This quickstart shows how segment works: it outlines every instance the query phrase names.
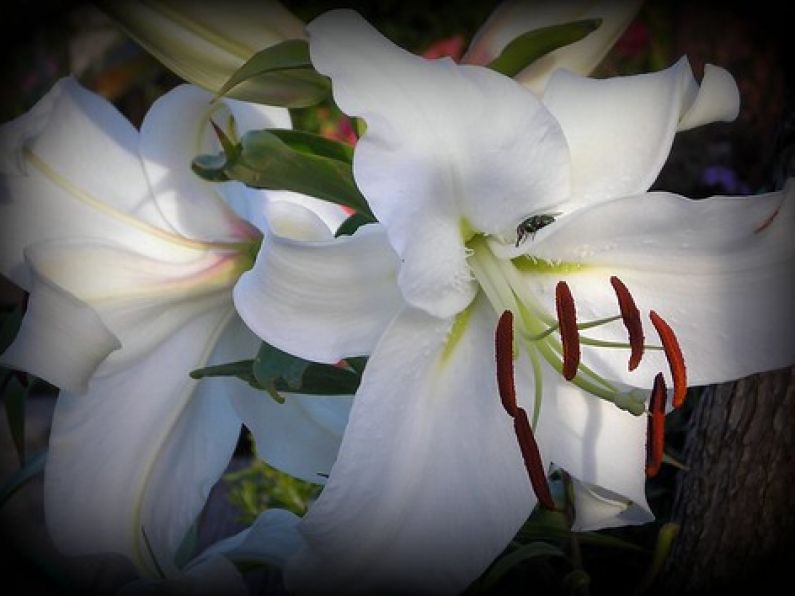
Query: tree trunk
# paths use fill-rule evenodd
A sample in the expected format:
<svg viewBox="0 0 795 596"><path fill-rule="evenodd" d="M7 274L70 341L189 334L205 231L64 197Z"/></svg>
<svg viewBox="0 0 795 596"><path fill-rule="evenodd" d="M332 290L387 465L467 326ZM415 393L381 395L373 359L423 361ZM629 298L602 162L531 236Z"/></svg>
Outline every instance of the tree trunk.
<svg viewBox="0 0 795 596"><path fill-rule="evenodd" d="M671 519L682 527L657 587L662 594L699 594L754 589L791 577L795 564L795 436L795 371L793 367L707 388L694 410L687 437L684 456L689 470L679 474Z"/></svg>

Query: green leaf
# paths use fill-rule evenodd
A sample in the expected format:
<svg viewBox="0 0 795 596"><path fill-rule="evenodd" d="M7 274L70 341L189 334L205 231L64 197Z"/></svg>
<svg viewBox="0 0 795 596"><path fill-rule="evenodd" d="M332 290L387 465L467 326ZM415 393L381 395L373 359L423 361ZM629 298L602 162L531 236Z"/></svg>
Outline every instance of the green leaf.
<svg viewBox="0 0 795 596"><path fill-rule="evenodd" d="M0 488L0 507L18 490L30 480L43 471L47 456L47 452L45 451L32 456L25 465L18 469Z"/></svg>
<svg viewBox="0 0 795 596"><path fill-rule="evenodd" d="M339 237L345 235L352 235L362 226L373 222L371 217L356 212L345 220L340 226L336 232L334 237Z"/></svg>
<svg viewBox="0 0 795 596"><path fill-rule="evenodd" d="M293 39L269 47L256 53L232 75L216 94L216 99L225 95L236 96L235 89L243 83L247 83L243 99L265 104L296 108L311 106L316 104L328 97L331 86L328 78L316 72L311 63L307 42L303 40Z"/></svg>
<svg viewBox="0 0 795 596"><path fill-rule="evenodd" d="M659 529L651 563L635 592L637 594L642 594L647 592L662 571L675 541L679 534L680 530L680 525L669 522L662 525Z"/></svg>
<svg viewBox="0 0 795 596"><path fill-rule="evenodd" d="M212 182L224 182L230 180L225 171L228 161L226 153L213 154L206 154L200 155L194 158L191 164L191 168L193 172L203 179Z"/></svg>
<svg viewBox="0 0 795 596"><path fill-rule="evenodd" d="M268 129L269 132L277 137L293 150L321 157L337 160L351 164L353 160L353 148L351 145L330 139L322 136L299 130L285 129Z"/></svg>
<svg viewBox="0 0 795 596"><path fill-rule="evenodd" d="M194 370L189 373L191 378L198 379L209 377L219 377L230 376L240 378L254 387L258 389L262 389L257 382L253 372L253 359L245 360L209 366Z"/></svg>
<svg viewBox="0 0 795 596"><path fill-rule="evenodd" d="M563 46L577 42L601 26L602 19L586 19L565 24L546 27L528 32L512 40L503 50L487 67L491 69L511 77L517 74L526 67L543 56Z"/></svg>
<svg viewBox="0 0 795 596"><path fill-rule="evenodd" d="M577 595L588 596L590 592L591 579L589 574L584 569L574 569L562 579L562 586L566 591L566 593L577 596Z"/></svg>
<svg viewBox="0 0 795 596"><path fill-rule="evenodd" d="M22 304L18 304L13 310L5 315L0 326L0 353L4 352L11 344L15 338L20 327L23 316L23 308Z"/></svg>
<svg viewBox="0 0 795 596"><path fill-rule="evenodd" d="M359 387L361 376L353 371L331 365L313 363L308 366L303 374L302 381L298 393L310 395L353 395ZM285 381L277 381L275 385L278 390L296 392L295 388L290 387Z"/></svg>
<svg viewBox="0 0 795 596"><path fill-rule="evenodd" d="M22 384L15 373L10 373L10 376L6 378L3 392L4 404L11 436L15 446L21 466L25 461L25 405L30 389L32 382L28 381L27 385Z"/></svg>
<svg viewBox="0 0 795 596"><path fill-rule="evenodd" d="M569 529L565 514L557 511L549 511L538 507L517 534L517 540L523 543L538 541L551 541L565 543L570 540L572 533ZM628 550L636 552L646 552L646 549L634 544L609 535L592 532L577 532L576 536L579 543L600 547Z"/></svg>
<svg viewBox="0 0 795 596"><path fill-rule="evenodd" d="M263 342L253 362L253 374L258 383L279 403L283 403L284 399L279 393L276 386L277 381L282 380L289 390L296 391L301 389L304 373L311 363L305 360L282 351L268 344Z"/></svg>
<svg viewBox="0 0 795 596"><path fill-rule="evenodd" d="M514 551L496 560L483 577L478 584L477 593L486 593L495 588L501 579L512 569L518 565L526 561L537 558L550 557L565 557L565 553L559 548L544 542L533 542L522 546Z"/></svg>
<svg viewBox="0 0 795 596"><path fill-rule="evenodd" d="M311 395L343 395L354 394L358 388L362 376L358 371L326 364L314 363L300 359L263 344L259 354L260 360L245 360L210 366L191 371L190 376L195 379L229 376L239 378L259 390L264 390L282 404L284 400L279 392L290 392Z"/></svg>
<svg viewBox="0 0 795 596"><path fill-rule="evenodd" d="M357 357L349 357L345 359L345 363L354 371L360 376L362 375L366 366L368 359L366 356L361 356Z"/></svg>
<svg viewBox="0 0 795 596"><path fill-rule="evenodd" d="M226 154L222 157L200 156L192 161L192 169L200 176L209 180L237 180L251 187L274 190L287 190L308 195L349 207L375 221L367 203L355 184L351 164L343 149L331 141L323 142L306 134L293 134L280 130L249 131L242 138L233 155ZM328 155L342 156L342 160Z"/></svg>

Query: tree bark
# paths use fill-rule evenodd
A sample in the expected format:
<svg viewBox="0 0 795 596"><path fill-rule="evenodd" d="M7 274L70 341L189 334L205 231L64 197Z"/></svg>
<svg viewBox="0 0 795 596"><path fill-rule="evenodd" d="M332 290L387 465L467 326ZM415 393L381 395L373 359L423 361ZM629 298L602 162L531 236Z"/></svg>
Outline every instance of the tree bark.
<svg viewBox="0 0 795 596"><path fill-rule="evenodd" d="M696 406L691 419L684 454L688 470L679 473L671 519L682 527L657 587L661 594L733 593L738 590L775 585L795 570L795 449L795 371L793 367L707 388Z"/></svg>

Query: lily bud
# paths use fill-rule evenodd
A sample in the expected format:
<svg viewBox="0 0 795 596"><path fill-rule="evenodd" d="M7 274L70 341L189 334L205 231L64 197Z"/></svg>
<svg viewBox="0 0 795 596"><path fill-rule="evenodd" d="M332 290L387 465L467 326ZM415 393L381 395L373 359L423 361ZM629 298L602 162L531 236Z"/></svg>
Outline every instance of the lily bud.
<svg viewBox="0 0 795 596"><path fill-rule="evenodd" d="M279 3L271 0L256 3L243 0L232 0L222 3L181 0L155 0L145 3L128 0L98 2L99 6L122 27L124 31L165 66L184 79L217 95L233 75L258 52L291 39L306 39L303 23ZM313 80L300 73L296 75L282 73L248 80L232 88L227 95L240 100L292 107L311 105L318 92Z"/></svg>

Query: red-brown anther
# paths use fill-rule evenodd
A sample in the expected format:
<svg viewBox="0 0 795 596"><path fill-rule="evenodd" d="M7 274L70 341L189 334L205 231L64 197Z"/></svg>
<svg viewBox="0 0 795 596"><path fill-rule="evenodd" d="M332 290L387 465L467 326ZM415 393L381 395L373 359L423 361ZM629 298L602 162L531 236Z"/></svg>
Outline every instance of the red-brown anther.
<svg viewBox="0 0 795 596"><path fill-rule="evenodd" d="M512 417L516 416L517 405L514 380L513 347L513 315L511 311L507 310L502 313L499 319L495 335L495 347L498 389L503 406L508 414Z"/></svg>
<svg viewBox="0 0 795 596"><path fill-rule="evenodd" d="M644 336L642 323L639 310L636 305L628 289L618 277L613 276L609 279L617 297L622 318L625 328L627 329L631 351L628 366L628 371L633 371L640 363L644 350Z"/></svg>
<svg viewBox="0 0 795 596"><path fill-rule="evenodd" d="M674 408L678 408L683 405L687 390L687 379L685 362L683 356L678 340L671 327L654 311L650 311L650 318L661 340L663 349L669 364L673 383L673 393L672 404Z"/></svg>
<svg viewBox="0 0 795 596"><path fill-rule="evenodd" d="M552 497L540 454L526 411L519 407L514 418L514 427L522 455L532 488L542 506L551 510L555 510L555 504Z"/></svg>
<svg viewBox="0 0 795 596"><path fill-rule="evenodd" d="M664 432L665 416L666 386L662 373L658 373L655 378L649 405L649 412L647 424L647 441L646 445L647 453L645 472L648 478L654 477L659 471L662 463L664 452Z"/></svg>
<svg viewBox="0 0 795 596"><path fill-rule="evenodd" d="M572 380L576 374L580 359L580 349L579 332L577 328L575 305L569 287L564 281L559 281L556 287L556 307L563 352L563 375L566 380Z"/></svg>

